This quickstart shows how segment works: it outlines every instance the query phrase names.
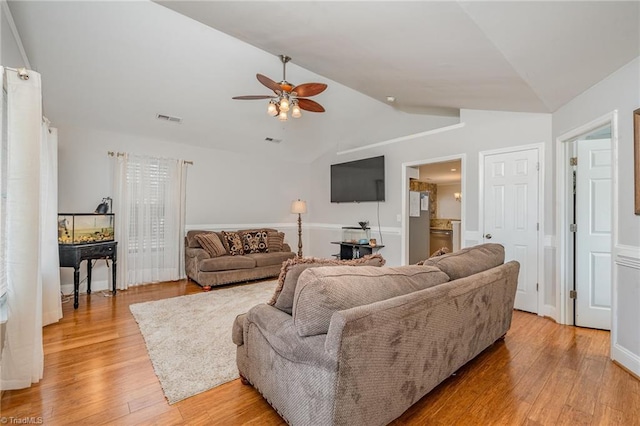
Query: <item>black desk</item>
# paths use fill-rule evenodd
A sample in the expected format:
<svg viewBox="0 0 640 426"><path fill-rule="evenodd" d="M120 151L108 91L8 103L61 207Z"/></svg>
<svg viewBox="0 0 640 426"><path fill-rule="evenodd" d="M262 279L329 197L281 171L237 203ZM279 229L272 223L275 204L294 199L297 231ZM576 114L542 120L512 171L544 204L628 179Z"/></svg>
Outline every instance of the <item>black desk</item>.
<svg viewBox="0 0 640 426"><path fill-rule="evenodd" d="M112 260L112 294L116 295L116 286L117 242L113 241L105 242L71 245L59 245L60 267L74 267L74 309L78 309L79 283L79 271L80 265L83 260L87 260L87 294L91 294L91 287L92 259L100 259L104 258Z"/></svg>

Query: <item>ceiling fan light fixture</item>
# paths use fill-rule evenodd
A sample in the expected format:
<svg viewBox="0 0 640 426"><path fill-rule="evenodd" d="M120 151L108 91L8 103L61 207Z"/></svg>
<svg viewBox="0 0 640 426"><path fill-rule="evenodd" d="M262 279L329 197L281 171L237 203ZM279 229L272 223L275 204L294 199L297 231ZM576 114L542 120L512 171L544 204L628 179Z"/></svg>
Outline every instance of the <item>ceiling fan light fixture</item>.
<svg viewBox="0 0 640 426"><path fill-rule="evenodd" d="M317 102L308 98L319 94L327 89L327 85L323 83L312 82L296 85L294 85L286 81L286 64L292 59L284 55L279 55L283 65L283 79L278 83L270 78L258 73L256 77L261 84L270 89L273 93L269 95L254 95L236 96L231 99L240 100L261 100L270 99L267 108L267 113L271 116L276 117L281 121L287 121L288 117L287 113L290 111L293 118L300 118L302 114L301 110L317 113L325 112L324 107Z"/></svg>
<svg viewBox="0 0 640 426"><path fill-rule="evenodd" d="M291 110L291 116L294 118L300 118L302 114L301 115L301 110L297 104L298 103L294 104Z"/></svg>
<svg viewBox="0 0 640 426"><path fill-rule="evenodd" d="M279 108L280 106L280 111L286 112L289 111L290 107L290 103L288 99L285 97L283 97L280 101Z"/></svg>
<svg viewBox="0 0 640 426"><path fill-rule="evenodd" d="M273 116L279 115L278 114L278 112L276 104L274 101L270 101L268 105L267 111L268 115Z"/></svg>

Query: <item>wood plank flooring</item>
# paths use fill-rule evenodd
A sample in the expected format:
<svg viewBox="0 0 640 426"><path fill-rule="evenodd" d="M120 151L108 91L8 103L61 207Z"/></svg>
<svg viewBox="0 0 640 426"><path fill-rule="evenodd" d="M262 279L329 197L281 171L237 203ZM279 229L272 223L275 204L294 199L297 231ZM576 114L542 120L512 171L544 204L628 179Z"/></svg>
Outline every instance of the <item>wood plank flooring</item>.
<svg viewBox="0 0 640 426"><path fill-rule="evenodd" d="M10 420L39 416L45 425L83 425L100 424L123 425L151 424L160 425L283 425L283 421L254 389L236 380L173 405L167 403L148 357L145 344L129 308L130 304L201 292L200 286L186 281L147 285L120 292L114 298L100 292L80 297L80 308L74 311L71 302L64 304L64 317L59 323L44 327L45 370L43 380L28 389L4 392L0 401L0 414ZM640 425L640 381L609 360L609 332L564 326L536 315L515 311L511 329L503 342L494 344L405 412L393 425Z"/></svg>

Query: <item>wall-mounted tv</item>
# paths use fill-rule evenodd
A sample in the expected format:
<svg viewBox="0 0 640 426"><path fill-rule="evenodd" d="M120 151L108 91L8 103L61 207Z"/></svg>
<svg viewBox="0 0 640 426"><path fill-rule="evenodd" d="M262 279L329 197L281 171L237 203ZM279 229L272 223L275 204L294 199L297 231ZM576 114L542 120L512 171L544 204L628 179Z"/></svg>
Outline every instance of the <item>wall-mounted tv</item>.
<svg viewBox="0 0 640 426"><path fill-rule="evenodd" d="M385 201L385 173L384 156L375 157L343 163L331 165L331 202L341 203L344 202L356 202Z"/></svg>

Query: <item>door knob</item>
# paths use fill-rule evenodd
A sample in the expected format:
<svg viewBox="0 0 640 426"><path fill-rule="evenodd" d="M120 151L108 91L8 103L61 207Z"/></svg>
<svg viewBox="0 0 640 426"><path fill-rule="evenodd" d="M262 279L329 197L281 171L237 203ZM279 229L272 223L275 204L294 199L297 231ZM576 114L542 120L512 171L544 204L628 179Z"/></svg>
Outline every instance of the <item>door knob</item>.
<svg viewBox="0 0 640 426"><path fill-rule="evenodd" d="M487 233L484 237L487 239L491 239L492 237L492 235L488 233L488 235Z"/></svg>

